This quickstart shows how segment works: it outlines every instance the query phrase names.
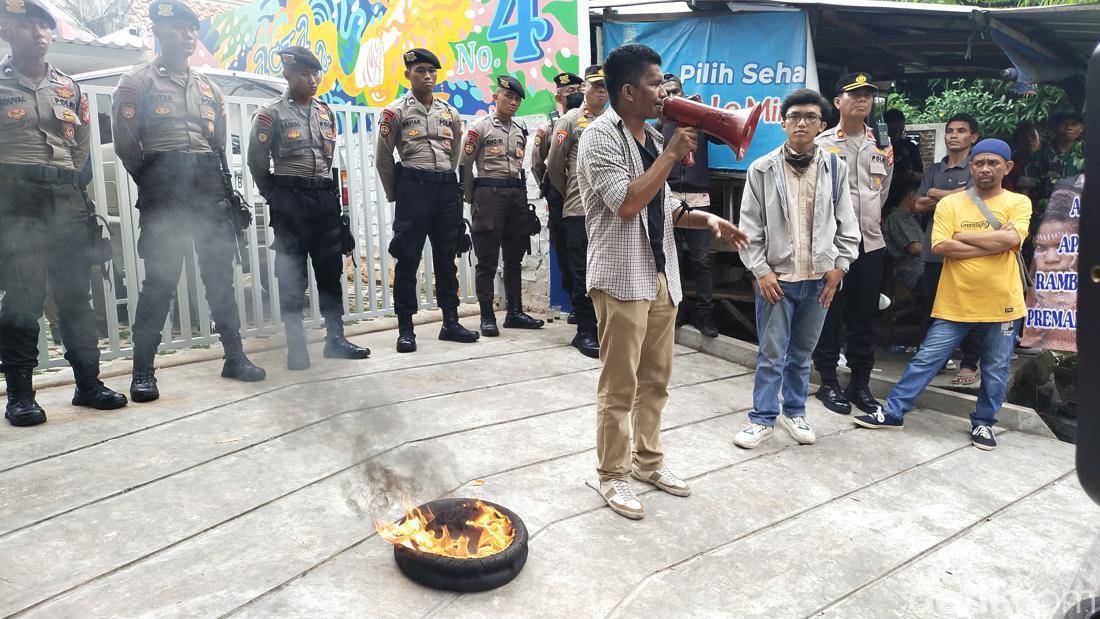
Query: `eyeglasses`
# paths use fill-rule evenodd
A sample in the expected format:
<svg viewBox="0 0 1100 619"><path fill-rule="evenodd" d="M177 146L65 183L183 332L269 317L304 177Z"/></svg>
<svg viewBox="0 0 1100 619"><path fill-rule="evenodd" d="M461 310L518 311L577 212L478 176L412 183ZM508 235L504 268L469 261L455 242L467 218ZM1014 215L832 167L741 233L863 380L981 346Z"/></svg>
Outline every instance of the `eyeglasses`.
<svg viewBox="0 0 1100 619"><path fill-rule="evenodd" d="M819 122L822 120L822 116L815 114L805 114L791 113L786 116L786 120L796 124L804 122L811 124Z"/></svg>

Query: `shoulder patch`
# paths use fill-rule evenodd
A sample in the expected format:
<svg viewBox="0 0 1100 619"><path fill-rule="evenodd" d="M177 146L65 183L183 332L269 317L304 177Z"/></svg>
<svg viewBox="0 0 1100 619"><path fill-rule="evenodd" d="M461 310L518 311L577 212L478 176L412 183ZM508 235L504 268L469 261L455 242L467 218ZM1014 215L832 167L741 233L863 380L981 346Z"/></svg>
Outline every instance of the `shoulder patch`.
<svg viewBox="0 0 1100 619"><path fill-rule="evenodd" d="M116 90L115 96L119 98L121 101L130 102L137 102L140 97L140 93L137 88L126 84L120 84Z"/></svg>
<svg viewBox="0 0 1100 619"><path fill-rule="evenodd" d="M563 129L556 131L555 138L556 144L560 146L565 140L568 135L568 131Z"/></svg>
<svg viewBox="0 0 1100 619"><path fill-rule="evenodd" d="M80 98L80 111L82 122L86 124L90 123L91 119L89 105L88 101L87 96L82 94Z"/></svg>
<svg viewBox="0 0 1100 619"><path fill-rule="evenodd" d="M260 125L266 127L271 127L273 123L273 119L268 113L264 112L259 112L256 116L256 122Z"/></svg>
<svg viewBox="0 0 1100 619"><path fill-rule="evenodd" d="M396 113L393 109L389 108L385 108L382 113L382 118L383 122L389 121L396 117Z"/></svg>
<svg viewBox="0 0 1100 619"><path fill-rule="evenodd" d="M470 129L467 134L467 138L468 142L480 139L480 133L473 129Z"/></svg>

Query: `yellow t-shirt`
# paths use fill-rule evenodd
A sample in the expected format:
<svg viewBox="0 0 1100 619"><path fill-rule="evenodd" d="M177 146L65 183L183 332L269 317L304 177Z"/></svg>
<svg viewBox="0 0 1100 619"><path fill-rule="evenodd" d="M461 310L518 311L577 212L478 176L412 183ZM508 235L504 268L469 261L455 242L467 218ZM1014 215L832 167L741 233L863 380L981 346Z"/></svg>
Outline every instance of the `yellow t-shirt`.
<svg viewBox="0 0 1100 619"><path fill-rule="evenodd" d="M936 318L958 322L1005 322L1025 317L1026 310L1019 266L1013 250L994 255L967 259L945 258L932 315ZM932 248L959 233L990 233L995 231L981 211L963 191L941 199L936 208L931 239ZM1026 238L1032 212L1031 201L1027 196L1006 191L985 202L1000 223L1011 221L1022 240Z"/></svg>

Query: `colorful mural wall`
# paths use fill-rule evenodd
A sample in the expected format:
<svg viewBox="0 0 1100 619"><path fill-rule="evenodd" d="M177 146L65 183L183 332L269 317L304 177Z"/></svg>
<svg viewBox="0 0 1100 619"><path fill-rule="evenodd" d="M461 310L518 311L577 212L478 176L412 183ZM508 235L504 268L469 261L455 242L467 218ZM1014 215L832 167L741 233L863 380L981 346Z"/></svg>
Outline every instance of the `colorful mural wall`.
<svg viewBox="0 0 1100 619"><path fill-rule="evenodd" d="M419 46L433 51L441 60L438 90L464 115L488 111L493 95L494 76L506 72L520 79L528 93L519 114L549 113L554 107L552 79L560 71L579 72L577 4L567 0L305 0L259 0L253 4L215 16L201 27L202 42L222 68L274 75L281 73L281 63L275 51L292 44L312 48L325 68L320 90L328 101L382 107L406 90L402 52Z"/></svg>

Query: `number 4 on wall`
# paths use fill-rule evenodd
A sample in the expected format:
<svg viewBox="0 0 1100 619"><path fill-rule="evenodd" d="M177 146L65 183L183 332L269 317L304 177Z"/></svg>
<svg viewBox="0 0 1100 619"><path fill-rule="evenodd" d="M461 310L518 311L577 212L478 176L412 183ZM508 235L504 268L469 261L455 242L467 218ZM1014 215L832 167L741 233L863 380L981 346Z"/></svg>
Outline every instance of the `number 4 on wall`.
<svg viewBox="0 0 1100 619"><path fill-rule="evenodd" d="M501 42L515 39L516 43L513 58L513 62L528 62L541 59L544 54L539 43L547 40L551 37L553 30L551 23L546 19L538 17L538 0L503 0L498 6L487 34L488 41ZM505 23L512 18L515 14L515 23Z"/></svg>

